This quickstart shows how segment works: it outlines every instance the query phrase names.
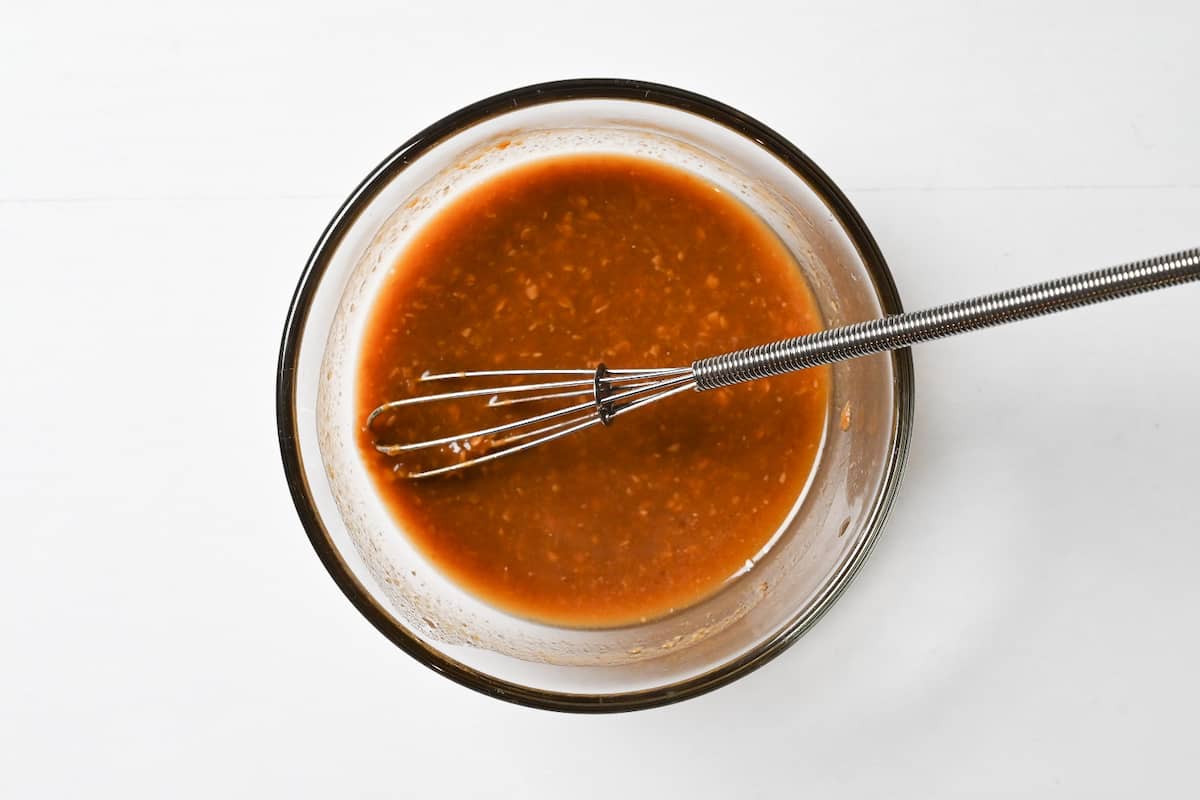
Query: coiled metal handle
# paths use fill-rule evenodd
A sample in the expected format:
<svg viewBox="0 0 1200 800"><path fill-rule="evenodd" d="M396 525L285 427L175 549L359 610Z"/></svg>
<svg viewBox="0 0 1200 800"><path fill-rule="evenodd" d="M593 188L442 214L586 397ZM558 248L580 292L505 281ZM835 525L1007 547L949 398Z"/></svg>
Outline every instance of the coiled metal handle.
<svg viewBox="0 0 1200 800"><path fill-rule="evenodd" d="M961 333L1043 315L1200 279L1200 249L1192 249L921 311L890 316L698 360L692 364L697 392L892 350Z"/></svg>

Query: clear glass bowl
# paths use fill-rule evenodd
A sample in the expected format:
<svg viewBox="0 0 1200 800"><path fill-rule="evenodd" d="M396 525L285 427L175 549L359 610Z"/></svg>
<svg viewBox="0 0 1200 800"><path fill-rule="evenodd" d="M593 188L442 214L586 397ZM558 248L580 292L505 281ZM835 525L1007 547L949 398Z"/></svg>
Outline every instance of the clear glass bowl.
<svg viewBox="0 0 1200 800"><path fill-rule="evenodd" d="M355 452L353 406L355 355L372 294L415 230L465 188L524 161L567 152L624 152L664 160L701 175L740 197L767 221L791 249L817 299L827 327L901 312L898 294L882 256L860 217L827 175L784 138L742 113L704 97L662 85L620 80L573 80L526 87L484 100L449 116L418 134L379 165L345 202L323 233L301 277L284 330L277 379L278 431L284 467L299 516L317 553L341 589L370 622L406 652L447 677L491 696L532 706L570 711L614 711L649 707L687 698L729 682L781 652L814 623L844 589L880 533L907 451L913 404L912 364L907 350L833 366L825 439L807 490L780 536L754 567L705 601L660 620L608 630L562 629L516 618L479 601L451 582L417 552L385 510Z"/></svg>

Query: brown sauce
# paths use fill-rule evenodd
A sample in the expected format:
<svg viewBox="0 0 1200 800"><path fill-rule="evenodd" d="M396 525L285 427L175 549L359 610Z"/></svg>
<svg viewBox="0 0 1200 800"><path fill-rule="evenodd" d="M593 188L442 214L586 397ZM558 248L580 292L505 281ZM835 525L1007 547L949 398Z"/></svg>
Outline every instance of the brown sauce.
<svg viewBox="0 0 1200 800"><path fill-rule="evenodd" d="M613 154L553 158L515 168L463 194L415 236L372 304L359 365L356 407L360 421L381 402L432 391L415 380L424 372L519 368L674 367L726 351L820 329L819 313L793 259L778 238L746 206L700 178L656 162ZM825 368L710 392L683 394L556 442L447 477L413 481L402 477L401 458L375 452L372 435L362 430L358 444L376 486L402 529L430 561L466 590L511 613L563 626L609 626L639 622L689 605L717 590L770 542L801 494L821 443L829 403ZM388 440L415 441L497 423L497 410L466 403L417 407L383 423Z"/></svg>

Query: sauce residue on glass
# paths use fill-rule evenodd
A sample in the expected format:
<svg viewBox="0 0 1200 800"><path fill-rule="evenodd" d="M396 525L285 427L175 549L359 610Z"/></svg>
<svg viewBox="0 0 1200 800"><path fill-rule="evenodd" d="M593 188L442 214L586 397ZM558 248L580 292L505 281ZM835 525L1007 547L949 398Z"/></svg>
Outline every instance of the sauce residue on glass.
<svg viewBox="0 0 1200 800"><path fill-rule="evenodd" d="M463 193L414 236L373 301L358 365L356 406L360 420L381 403L432 391L416 381L424 372L527 368L674 367L733 349L820 330L820 315L799 269L783 243L749 208L717 187L676 167L628 155L578 155L551 158L513 168ZM397 524L429 561L466 590L510 613L561 626L598 627L637 623L686 607L719 589L759 554L788 518L806 482L822 441L828 410L828 369L822 368L704 393L687 393L544 446L450 476L414 481L402 477L401 458L379 454L368 431L359 431L360 453ZM381 419L388 440L417 441L496 424L498 412L482 402L415 406L393 419Z"/></svg>

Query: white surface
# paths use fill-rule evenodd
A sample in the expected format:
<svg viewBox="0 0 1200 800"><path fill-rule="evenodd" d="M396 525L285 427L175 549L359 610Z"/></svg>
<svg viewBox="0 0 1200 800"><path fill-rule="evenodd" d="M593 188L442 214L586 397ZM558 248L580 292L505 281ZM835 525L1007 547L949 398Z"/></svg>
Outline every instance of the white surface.
<svg viewBox="0 0 1200 800"><path fill-rule="evenodd" d="M791 651L741 682L675 707L615 717L573 717L517 708L468 692L418 665L373 630L338 592L304 539L282 479L274 432L273 373L282 318L301 266L326 219L366 171L417 129L473 99L532 81L586 75L637 77L685 86L735 105L787 134L842 184L882 244L909 308L1200 244L1199 5L1125 4L1116 12L1091 4L888 4L872 9L741 2L713 9L643 2L592 4L319 5L9 3L0 30L0 338L0 493L5 547L0 562L0 797L325 797L948 796L969 793L1194 795L1195 719L1200 711L1198 620L1200 381L1198 285L927 346L917 352L918 413L909 471L891 523L867 566L832 612Z"/></svg>

